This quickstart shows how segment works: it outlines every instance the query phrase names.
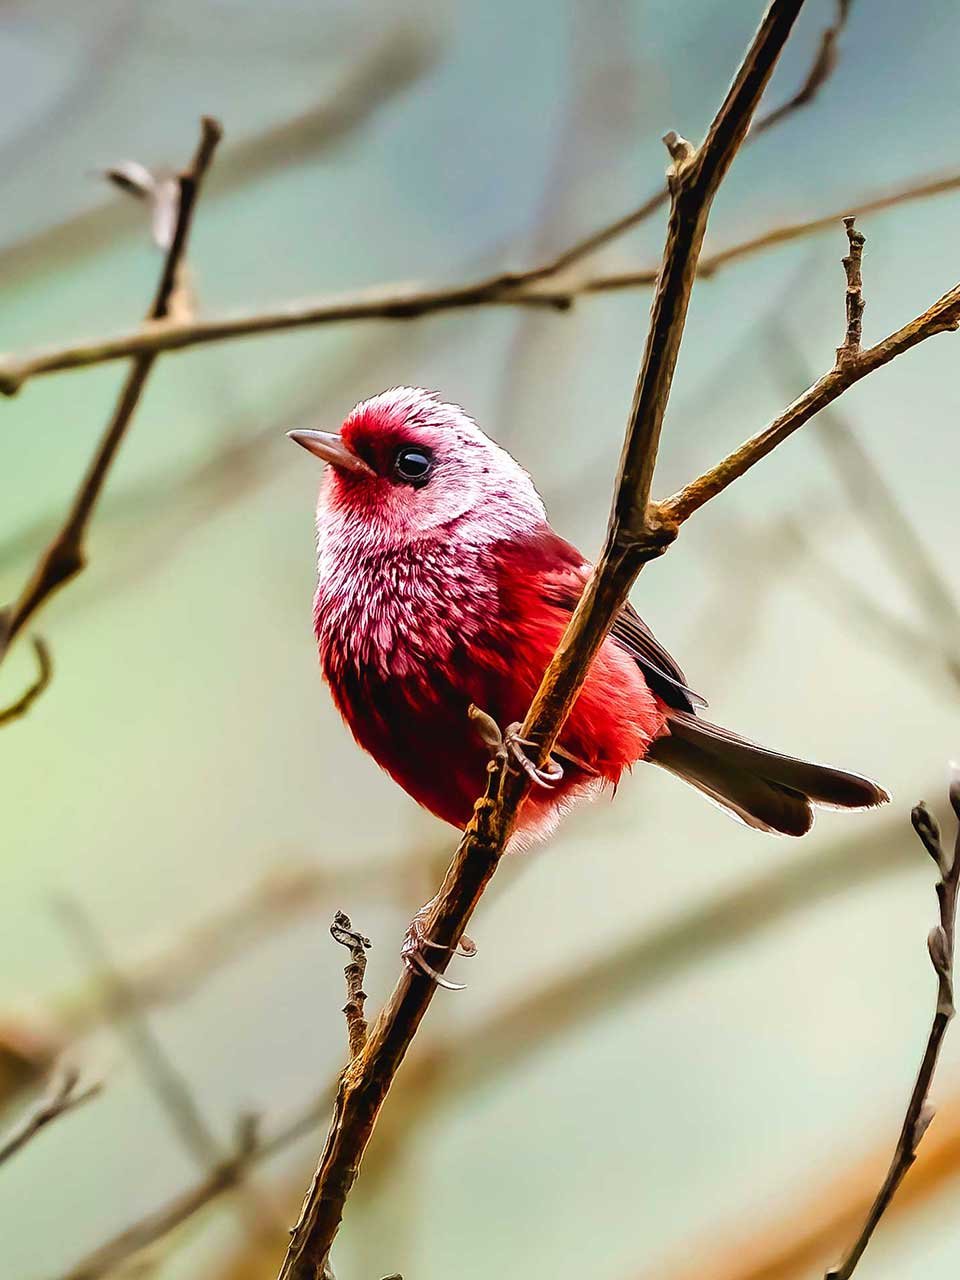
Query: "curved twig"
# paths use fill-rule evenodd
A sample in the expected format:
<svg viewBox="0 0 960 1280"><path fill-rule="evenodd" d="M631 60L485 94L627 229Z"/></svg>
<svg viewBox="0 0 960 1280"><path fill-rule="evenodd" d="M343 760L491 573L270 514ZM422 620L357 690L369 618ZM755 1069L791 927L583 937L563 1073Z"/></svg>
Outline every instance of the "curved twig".
<svg viewBox="0 0 960 1280"><path fill-rule="evenodd" d="M0 726L26 714L34 703L48 687L53 673L52 661L49 648L43 638L35 635L32 640L37 666L37 674L34 680L17 700L0 710ZM0 614L0 633L3 629L4 619Z"/></svg>
<svg viewBox="0 0 960 1280"><path fill-rule="evenodd" d="M950 801L958 821L958 830L953 853L943 849L938 824L924 804L916 805L911 816L914 830L941 873L936 888L939 906L939 923L928 934L928 952L939 983L934 1015L917 1078L909 1100L893 1158L885 1179L869 1210L861 1231L840 1262L826 1272L825 1280L850 1280L878 1224L904 1178L916 1160L917 1148L934 1116L934 1110L929 1102L929 1094L944 1038L955 1012L953 974L957 900L960 889L960 778L955 777L950 788Z"/></svg>

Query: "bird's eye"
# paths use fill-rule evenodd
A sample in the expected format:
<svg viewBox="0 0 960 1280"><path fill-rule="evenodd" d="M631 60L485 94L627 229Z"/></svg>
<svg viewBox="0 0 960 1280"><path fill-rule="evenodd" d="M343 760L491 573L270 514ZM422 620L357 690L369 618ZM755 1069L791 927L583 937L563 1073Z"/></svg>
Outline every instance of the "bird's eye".
<svg viewBox="0 0 960 1280"><path fill-rule="evenodd" d="M422 447L404 447L398 450L394 462L394 472L400 480L415 487L421 487L427 482L433 469L434 463L433 456L429 449Z"/></svg>

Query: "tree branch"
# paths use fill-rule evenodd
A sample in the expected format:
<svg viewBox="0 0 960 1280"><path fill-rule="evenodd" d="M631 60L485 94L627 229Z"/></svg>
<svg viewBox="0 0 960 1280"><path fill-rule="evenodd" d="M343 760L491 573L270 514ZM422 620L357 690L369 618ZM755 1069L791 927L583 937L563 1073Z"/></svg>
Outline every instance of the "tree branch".
<svg viewBox="0 0 960 1280"><path fill-rule="evenodd" d="M57 1118L82 1105L99 1094L102 1089L102 1082L95 1082L83 1089L79 1088L79 1073L75 1068L64 1072L58 1080L54 1082L48 1094L29 1115L0 1141L0 1166L31 1141L40 1131Z"/></svg>
<svg viewBox="0 0 960 1280"><path fill-rule="evenodd" d="M123 442L156 356L152 351L135 357L112 416L77 491L63 524L42 554L29 580L16 601L0 613L0 662L21 629L55 591L83 570L85 563L84 541L89 523L110 469ZM205 116L202 121L200 142L189 166L178 177L180 193L176 224L169 249L165 256L159 282L148 315L149 320L156 322L165 316L176 282L178 267L184 257L198 191L221 136L220 124Z"/></svg>
<svg viewBox="0 0 960 1280"><path fill-rule="evenodd" d="M712 468L659 505L660 518L679 526L708 501L715 497L856 382L932 336L960 328L960 284L946 293L923 313L872 347L855 351L842 346L843 356L832 369L805 391L762 431L745 442Z"/></svg>
<svg viewBox="0 0 960 1280"><path fill-rule="evenodd" d="M253 312L146 324L125 333L46 348L24 354L0 356L0 394L15 395L30 378L91 366L147 353L175 352L210 343L322 325L378 320L411 320L438 313L484 306L513 306L562 311L569 309L582 296L654 286L660 269L656 266L579 276L567 274L566 253L549 264L514 272L495 274L452 286L387 285L357 292L296 301ZM960 190L960 174L950 174L925 180L857 201L825 214L777 226L699 258L696 274L709 278L728 264L832 227L854 206L860 216Z"/></svg>
<svg viewBox="0 0 960 1280"><path fill-rule="evenodd" d="M53 673L52 662L49 649L45 641L40 636L33 636L32 642L37 664L37 676L28 688L17 700L0 710L0 726L21 717L27 713L35 700L43 693L49 684ZM0 624L2 624L2 615L0 615Z"/></svg>
<svg viewBox="0 0 960 1280"><path fill-rule="evenodd" d="M802 0L772 0L739 71L700 148L669 138L674 161L670 175L671 209L661 272L653 303L650 325L628 426L615 503L604 550L524 722L522 736L540 743L540 759L545 762L585 677L591 661L643 564L663 552L672 534L648 508L649 483L711 202L744 138L760 98L802 4ZM381 1107L407 1049L435 993L435 984L421 974L405 972L375 1023L362 1052L348 1066L339 1083L330 1130L280 1273L282 1280L320 1280L342 1213ZM457 944L505 849L530 780L523 773L511 774L492 764L487 785L424 924L425 934L442 947ZM439 950L437 966L442 970L450 953Z"/></svg>
<svg viewBox="0 0 960 1280"><path fill-rule="evenodd" d="M106 1016L123 1034L147 1084L155 1094L185 1150L203 1168L219 1165L223 1158L219 1143L209 1127L185 1079L170 1060L156 1038L120 971L116 967L85 911L72 898L58 897L55 902L59 915L89 962L100 990Z"/></svg>
<svg viewBox="0 0 960 1280"><path fill-rule="evenodd" d="M856 1232L867 1211L880 1170L889 1156L889 1144L854 1154L848 1163L836 1170L837 1156L833 1152L825 1170L816 1173L813 1191L803 1199L793 1191L786 1196L787 1208L779 1217L766 1199L749 1211L743 1229L735 1234L716 1224L706 1233L701 1244L687 1238L677 1256L633 1274L638 1280L752 1280L808 1280L822 1270L824 1257L842 1247L842 1242ZM954 1093L943 1106L922 1147L914 1171L888 1209L885 1220L902 1227L907 1216L929 1215L933 1201L955 1185L960 1171L960 1098Z"/></svg>
<svg viewBox="0 0 960 1280"><path fill-rule="evenodd" d="M835 19L822 32L813 60L800 87L787 101L754 120L744 142L749 143L802 108L812 103L835 70L838 59L838 44L849 17L852 0L837 0ZM670 184L665 183L635 209L576 242L550 261L526 276L546 277L560 274L642 223L670 201ZM648 283L654 284L656 273Z"/></svg>
<svg viewBox="0 0 960 1280"><path fill-rule="evenodd" d="M960 887L960 776L955 776L950 788L950 800L958 822L958 831L952 855L943 848L937 823L924 804L916 805L910 817L917 835L938 867L940 878L936 886L940 920L928 936L928 950L938 981L937 1002L921 1065L907 1108L891 1165L858 1236L839 1264L827 1271L825 1280L850 1280L879 1222L916 1158L918 1146L935 1114L928 1098L944 1037L955 1012L953 974L957 898Z"/></svg>
<svg viewBox="0 0 960 1280"><path fill-rule="evenodd" d="M94 1250L62 1276L61 1280L98 1280L111 1272L122 1263L150 1245L163 1238L221 1196L239 1186L256 1160L268 1158L279 1147L274 1143L257 1144L255 1118L245 1116L239 1123L234 1153L227 1160L211 1171L202 1182L175 1197L155 1212L141 1219ZM288 1145L295 1135L286 1130L278 1135L280 1146Z"/></svg>

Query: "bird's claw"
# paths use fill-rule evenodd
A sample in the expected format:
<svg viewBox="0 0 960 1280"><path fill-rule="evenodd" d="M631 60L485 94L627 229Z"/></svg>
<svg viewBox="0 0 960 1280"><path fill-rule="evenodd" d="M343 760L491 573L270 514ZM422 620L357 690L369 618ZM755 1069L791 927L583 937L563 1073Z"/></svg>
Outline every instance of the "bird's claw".
<svg viewBox="0 0 960 1280"><path fill-rule="evenodd" d="M551 759L539 767L530 756L527 750L536 750L536 744L520 736L521 725L516 723L509 725L503 736L504 745L510 760L522 770L534 784L545 789L552 789L562 780L564 773L563 766Z"/></svg>
<svg viewBox="0 0 960 1280"><path fill-rule="evenodd" d="M427 936L424 931L425 922L433 905L431 901L415 914L405 935L401 949L401 958L408 971L425 976L444 989L456 991L465 989L465 984L453 983L431 965L423 954L426 949L448 951L468 959L476 955L477 947L471 939L464 935L454 948L437 942Z"/></svg>
<svg viewBox="0 0 960 1280"><path fill-rule="evenodd" d="M519 767L534 784L545 789L552 789L562 780L564 773L562 766L551 758L545 765L537 765L527 752L537 750L537 745L521 736L522 726L517 722L509 725L503 733L494 719L475 705L471 705L468 714L473 721L482 740L496 757L503 760L507 765Z"/></svg>

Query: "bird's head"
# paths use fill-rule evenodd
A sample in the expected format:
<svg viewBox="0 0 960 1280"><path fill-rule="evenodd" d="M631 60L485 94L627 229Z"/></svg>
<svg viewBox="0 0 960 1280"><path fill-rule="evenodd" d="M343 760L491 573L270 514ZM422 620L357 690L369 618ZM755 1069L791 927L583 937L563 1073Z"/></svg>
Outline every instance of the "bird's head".
<svg viewBox="0 0 960 1280"><path fill-rule="evenodd" d="M544 506L527 473L507 452L493 442L458 406L443 402L434 394L418 388L398 387L359 403L345 420L338 434L306 430L289 432L291 439L328 464L318 502L318 530L334 526L356 538L365 536L404 543L434 536L454 536L476 543L490 542L528 530L544 520Z"/></svg>

